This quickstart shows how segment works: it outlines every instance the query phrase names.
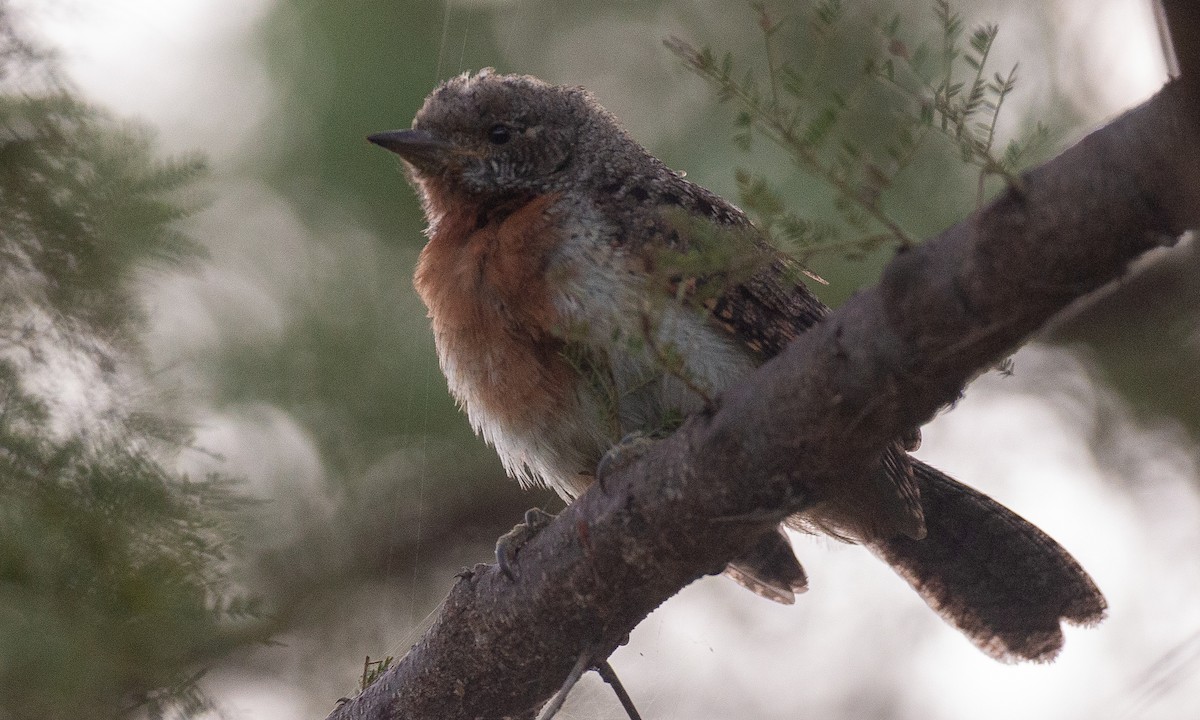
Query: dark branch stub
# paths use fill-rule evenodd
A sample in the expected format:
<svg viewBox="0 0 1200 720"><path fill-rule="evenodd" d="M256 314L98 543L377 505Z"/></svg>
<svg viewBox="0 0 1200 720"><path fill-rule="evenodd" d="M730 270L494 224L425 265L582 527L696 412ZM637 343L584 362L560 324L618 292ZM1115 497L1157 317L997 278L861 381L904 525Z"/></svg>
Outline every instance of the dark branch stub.
<svg viewBox="0 0 1200 720"><path fill-rule="evenodd" d="M595 668L598 673L605 682L611 687L618 698L627 714L629 720L641 720L641 717L617 675L609 662L604 661Z"/></svg>

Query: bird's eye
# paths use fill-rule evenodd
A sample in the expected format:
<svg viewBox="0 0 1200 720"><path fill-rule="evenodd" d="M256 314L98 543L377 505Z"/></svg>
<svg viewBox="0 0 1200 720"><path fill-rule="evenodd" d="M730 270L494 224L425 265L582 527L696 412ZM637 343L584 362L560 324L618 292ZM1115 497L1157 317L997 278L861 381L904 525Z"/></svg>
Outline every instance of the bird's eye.
<svg viewBox="0 0 1200 720"><path fill-rule="evenodd" d="M497 145L501 145L507 143L511 138L511 131L509 127L503 124L496 124L491 127L488 132L488 138L491 143Z"/></svg>

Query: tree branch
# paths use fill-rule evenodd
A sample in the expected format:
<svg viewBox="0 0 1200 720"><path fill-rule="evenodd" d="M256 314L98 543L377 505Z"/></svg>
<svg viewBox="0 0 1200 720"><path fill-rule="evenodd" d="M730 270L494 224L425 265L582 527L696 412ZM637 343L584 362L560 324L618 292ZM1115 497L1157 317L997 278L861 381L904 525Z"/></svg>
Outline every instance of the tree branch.
<svg viewBox="0 0 1200 720"><path fill-rule="evenodd" d="M1200 82L1200 6L1193 0L1162 0L1160 6L1165 19L1166 31L1169 35L1170 45L1174 52L1176 64L1182 77L1192 84L1193 92L1196 84Z"/></svg>
<svg viewBox="0 0 1200 720"><path fill-rule="evenodd" d="M330 720L367 719L531 718L560 685L583 648L594 648L597 659L608 656L653 609L700 576L718 572L756 537L799 507L806 487L828 485L871 470L887 444L958 398L965 384L1007 354L1064 306L1120 276L1134 258L1200 224L1200 131L1180 82L1026 176L1021 192L1011 188L989 206L925 244L896 255L877 287L860 293L718 401L712 411L689 419L678 432L589 490L519 552L515 581L484 564L454 584L439 618L409 653L370 688L332 712Z"/></svg>

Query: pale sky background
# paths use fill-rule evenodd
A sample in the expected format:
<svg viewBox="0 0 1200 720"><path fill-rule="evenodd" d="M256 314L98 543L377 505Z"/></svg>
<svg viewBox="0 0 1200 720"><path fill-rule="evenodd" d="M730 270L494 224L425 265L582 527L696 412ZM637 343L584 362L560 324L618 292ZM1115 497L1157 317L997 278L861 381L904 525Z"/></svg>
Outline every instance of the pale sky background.
<svg viewBox="0 0 1200 720"><path fill-rule="evenodd" d="M1110 601L1109 617L1098 629L1070 630L1065 651L1054 665L1001 666L985 657L939 619L891 572L861 549L807 536L796 541L813 588L791 608L761 601L722 578L709 578L688 588L643 623L612 661L647 719L824 717L843 714L848 695L874 716L915 715L930 719L1181 718L1200 707L1200 505L1197 449L1167 418L1151 424L1129 420L1108 455L1122 460L1119 469L1099 466L1088 445L1099 408L1120 410L1120 401L1092 383L1073 355L1034 346L1016 355L1016 377L986 376L971 387L965 401L927 426L919 457L1000 499L1054 536L1092 573ZM202 150L211 158L222 194L196 221L196 236L213 242L214 264L206 273L155 287L149 297L155 320L154 351L163 362L187 358L191 351L230 336L272 334L288 322L284 291L320 269L321 259L301 252L307 230L287 201L243 174L246 157L272 152L260 142L278 101L247 37L272 4L266 0L73 0L52 4L23 0L40 31L62 53L68 73L90 97L121 114L142 117L158 128L166 151ZM1087 66L1047 59L1088 96L1097 122L1147 97L1163 83L1164 69L1149 9L1143 0L1064 3L1060 33L1087 45ZM321 462L299 425L279 409L264 405L225 415L203 408L205 379L195 377L201 444L226 456L225 471L248 476L255 491L321 519ZM663 132L660 109L709 99L698 93L621 85L621 68L642 58L604 56L605 40L636 30L600 11L576 39L553 37L540 45L514 41L506 47L514 66L554 66L557 78L591 86L639 139L650 145ZM310 705L313 685L325 689L328 702L354 689L350 673L281 660L274 671L251 676L216 673L208 681L230 718L264 720L322 716L327 709ZM1002 58L1046 54L1019 15L997 2ZM592 679L571 700L562 718L622 718L611 695ZM371 655L397 654L413 639L388 629L386 607L362 618L386 644ZM370 263L373 239L346 214L341 251ZM1039 81L1026 72L1022 101L1037 105ZM470 36L449 38L445 55L451 59ZM305 649L298 637L290 647L266 649L264 657ZM431 87L441 62L430 58ZM512 32L501 20L494 33ZM408 192L397 175L397 192Z"/></svg>

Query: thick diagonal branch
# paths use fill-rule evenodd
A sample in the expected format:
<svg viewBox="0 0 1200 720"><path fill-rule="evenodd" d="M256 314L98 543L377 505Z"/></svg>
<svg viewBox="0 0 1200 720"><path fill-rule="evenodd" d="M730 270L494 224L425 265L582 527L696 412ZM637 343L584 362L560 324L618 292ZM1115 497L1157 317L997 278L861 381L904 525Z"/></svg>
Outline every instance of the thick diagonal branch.
<svg viewBox="0 0 1200 720"><path fill-rule="evenodd" d="M1052 316L1074 300L1118 278L1136 257L1200 224L1200 133L1178 82L1024 178L1022 191L1011 189L991 205L927 243L894 258L877 287L861 292L721 400L710 413L691 418L676 434L581 497L520 551L515 582L486 565L455 583L436 622L403 659L365 692L334 710L330 719L431 719L529 717L553 694L585 648L605 658L651 610L698 577L719 571L757 536L752 530L770 528L803 501L803 486L828 485L869 470L887 444L958 398L965 384L1011 351Z"/></svg>

